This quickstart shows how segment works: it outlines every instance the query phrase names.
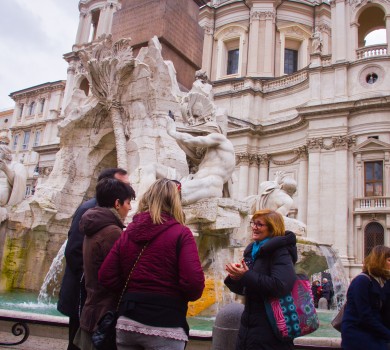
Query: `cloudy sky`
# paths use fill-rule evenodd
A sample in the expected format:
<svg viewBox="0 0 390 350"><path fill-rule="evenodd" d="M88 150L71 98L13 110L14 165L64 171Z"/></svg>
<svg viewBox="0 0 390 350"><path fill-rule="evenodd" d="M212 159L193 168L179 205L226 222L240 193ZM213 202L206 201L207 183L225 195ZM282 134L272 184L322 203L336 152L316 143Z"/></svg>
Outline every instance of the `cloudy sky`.
<svg viewBox="0 0 390 350"><path fill-rule="evenodd" d="M70 52L75 41L79 15L78 8L79 0L0 0L1 10L0 37L0 111L14 106L14 101L8 97L10 93L44 83L66 79L67 62L61 57L66 53ZM380 35L379 43L385 41L384 29ZM379 35L374 35L374 41L379 42L375 38Z"/></svg>
<svg viewBox="0 0 390 350"><path fill-rule="evenodd" d="M14 107L14 101L7 96L12 92L48 82L66 79L67 62L61 57L66 53L70 52L76 36L79 15L78 8L79 0L0 0L1 9L0 38L0 110Z"/></svg>

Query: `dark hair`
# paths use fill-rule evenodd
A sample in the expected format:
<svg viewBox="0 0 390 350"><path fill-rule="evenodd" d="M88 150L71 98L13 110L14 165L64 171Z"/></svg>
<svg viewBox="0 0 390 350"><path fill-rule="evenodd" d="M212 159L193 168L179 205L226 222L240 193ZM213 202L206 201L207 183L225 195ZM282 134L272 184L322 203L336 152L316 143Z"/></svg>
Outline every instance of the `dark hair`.
<svg viewBox="0 0 390 350"><path fill-rule="evenodd" d="M122 206L126 199L135 199L135 193L132 187L128 184L114 178L104 178L99 181L96 187L96 198L97 202L100 207L106 207L111 208L115 206L115 201L116 203L117 198Z"/></svg>
<svg viewBox="0 0 390 350"><path fill-rule="evenodd" d="M109 168L102 170L99 175L97 180L99 181L105 178L114 178L115 174L126 175L127 175L127 171L121 168Z"/></svg>

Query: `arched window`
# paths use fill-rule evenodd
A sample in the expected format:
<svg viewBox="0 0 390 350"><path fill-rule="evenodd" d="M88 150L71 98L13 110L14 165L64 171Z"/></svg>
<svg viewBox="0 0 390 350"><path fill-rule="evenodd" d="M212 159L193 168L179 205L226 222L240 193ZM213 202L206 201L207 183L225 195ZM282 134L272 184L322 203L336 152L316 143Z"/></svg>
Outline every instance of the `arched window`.
<svg viewBox="0 0 390 350"><path fill-rule="evenodd" d="M89 92L89 83L87 79L85 77L81 82L79 88L84 91L85 95L88 96Z"/></svg>
<svg viewBox="0 0 390 350"><path fill-rule="evenodd" d="M382 225L380 223L376 222L371 222L365 227L364 236L364 257L366 257L376 245L383 245L384 243L384 229Z"/></svg>

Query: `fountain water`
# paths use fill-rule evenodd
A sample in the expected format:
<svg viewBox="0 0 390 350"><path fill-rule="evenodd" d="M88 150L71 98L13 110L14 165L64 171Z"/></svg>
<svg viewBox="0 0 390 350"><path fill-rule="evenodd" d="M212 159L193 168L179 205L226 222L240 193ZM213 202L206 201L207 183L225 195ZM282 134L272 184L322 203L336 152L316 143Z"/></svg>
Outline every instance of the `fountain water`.
<svg viewBox="0 0 390 350"><path fill-rule="evenodd" d="M67 242L67 239L61 247L53 261L45 278L39 292L38 299L38 303L50 303L52 297L55 297L59 290L61 280L60 278L62 274L63 268L63 262L64 254Z"/></svg>

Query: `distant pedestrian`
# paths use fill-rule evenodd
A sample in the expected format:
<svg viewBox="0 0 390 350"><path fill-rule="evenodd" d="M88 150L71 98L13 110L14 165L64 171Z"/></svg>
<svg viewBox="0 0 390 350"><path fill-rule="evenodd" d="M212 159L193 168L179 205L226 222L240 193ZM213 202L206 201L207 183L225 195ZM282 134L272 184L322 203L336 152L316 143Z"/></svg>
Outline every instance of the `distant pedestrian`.
<svg viewBox="0 0 390 350"><path fill-rule="evenodd" d="M333 293L333 289L330 283L327 278L323 278L322 283L322 293L321 297L325 298L327 301L327 306L328 310L330 309L332 302Z"/></svg>
<svg viewBox="0 0 390 350"><path fill-rule="evenodd" d="M312 288L311 288L313 296L315 308L318 308L318 304L319 300L322 296L322 289L321 282L318 280L314 280L312 284Z"/></svg>

